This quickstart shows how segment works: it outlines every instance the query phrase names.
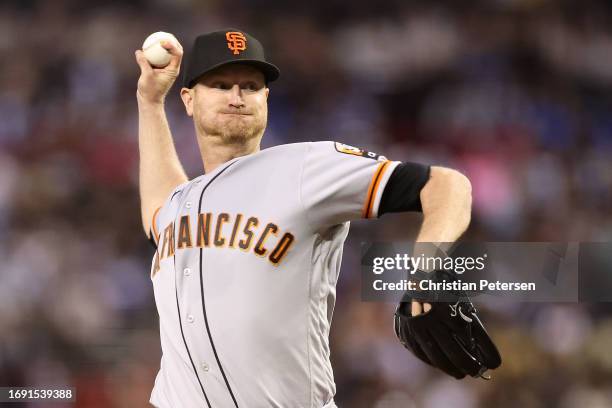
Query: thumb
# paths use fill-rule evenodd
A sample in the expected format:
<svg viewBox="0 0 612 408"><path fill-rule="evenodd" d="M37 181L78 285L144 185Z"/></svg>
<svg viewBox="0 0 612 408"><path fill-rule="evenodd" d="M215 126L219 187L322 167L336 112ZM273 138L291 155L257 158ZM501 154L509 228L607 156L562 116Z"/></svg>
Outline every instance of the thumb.
<svg viewBox="0 0 612 408"><path fill-rule="evenodd" d="M135 54L136 61L141 70L141 74L149 73L153 73L153 69L147 60L142 50L137 50L136 49Z"/></svg>

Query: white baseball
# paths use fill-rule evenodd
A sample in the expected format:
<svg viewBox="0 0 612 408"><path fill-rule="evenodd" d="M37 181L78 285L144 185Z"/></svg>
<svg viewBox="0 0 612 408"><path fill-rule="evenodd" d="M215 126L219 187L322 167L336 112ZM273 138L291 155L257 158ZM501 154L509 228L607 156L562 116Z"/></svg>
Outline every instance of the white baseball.
<svg viewBox="0 0 612 408"><path fill-rule="evenodd" d="M148 36L143 43L142 49L147 60L151 65L158 68L162 68L168 65L172 55L159 43L162 41L171 41L176 45L178 41L175 36L169 33L159 31L161 32L156 32Z"/></svg>

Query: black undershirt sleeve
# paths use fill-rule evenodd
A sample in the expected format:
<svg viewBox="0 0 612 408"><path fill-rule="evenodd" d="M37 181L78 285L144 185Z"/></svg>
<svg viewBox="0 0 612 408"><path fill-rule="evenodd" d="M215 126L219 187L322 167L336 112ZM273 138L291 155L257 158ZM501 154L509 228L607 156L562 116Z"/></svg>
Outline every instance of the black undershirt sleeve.
<svg viewBox="0 0 612 408"><path fill-rule="evenodd" d="M400 164L395 168L386 185L381 198L381 202L379 206L378 215L381 216L386 213L405 212L413 211L422 212L420 197L420 192L429 179L430 171L430 166L409 162L405 162Z"/></svg>

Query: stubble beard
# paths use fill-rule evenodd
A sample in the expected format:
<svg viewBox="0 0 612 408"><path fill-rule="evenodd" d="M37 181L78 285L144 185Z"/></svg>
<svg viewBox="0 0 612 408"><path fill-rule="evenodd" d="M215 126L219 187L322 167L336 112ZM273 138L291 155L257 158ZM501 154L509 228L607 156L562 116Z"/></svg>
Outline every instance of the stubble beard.
<svg viewBox="0 0 612 408"><path fill-rule="evenodd" d="M253 120L238 118L229 118L226 120L215 119L202 121L201 128L203 134L209 137L217 137L222 144L226 145L245 144L249 141L258 138L262 136L267 124L267 117L264 115L257 115Z"/></svg>

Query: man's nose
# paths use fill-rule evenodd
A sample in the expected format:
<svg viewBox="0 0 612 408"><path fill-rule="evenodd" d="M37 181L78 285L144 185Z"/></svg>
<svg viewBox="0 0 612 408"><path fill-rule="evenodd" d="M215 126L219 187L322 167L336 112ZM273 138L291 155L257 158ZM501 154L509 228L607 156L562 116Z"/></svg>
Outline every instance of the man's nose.
<svg viewBox="0 0 612 408"><path fill-rule="evenodd" d="M244 101L242 97L242 93L240 88L238 84L234 84L236 85L233 85L230 91L230 98L229 102L230 106L237 108L241 108L245 106Z"/></svg>

